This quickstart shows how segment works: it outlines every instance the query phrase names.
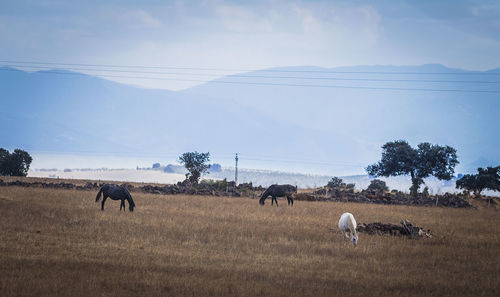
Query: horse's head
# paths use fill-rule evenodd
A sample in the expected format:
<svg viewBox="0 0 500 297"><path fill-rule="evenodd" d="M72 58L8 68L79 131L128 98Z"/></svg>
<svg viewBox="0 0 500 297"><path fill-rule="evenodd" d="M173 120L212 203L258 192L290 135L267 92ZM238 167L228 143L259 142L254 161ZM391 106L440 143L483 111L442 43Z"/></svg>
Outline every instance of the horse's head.
<svg viewBox="0 0 500 297"><path fill-rule="evenodd" d="M131 198L129 201L129 211L132 212L134 211L135 205L135 204Z"/></svg>
<svg viewBox="0 0 500 297"><path fill-rule="evenodd" d="M264 200L265 202L265 198L261 198L259 201L260 206L261 205L264 205L265 204Z"/></svg>
<svg viewBox="0 0 500 297"><path fill-rule="evenodd" d="M357 246L358 239L358 235L357 233L353 235L353 234L350 235L350 239L355 246Z"/></svg>

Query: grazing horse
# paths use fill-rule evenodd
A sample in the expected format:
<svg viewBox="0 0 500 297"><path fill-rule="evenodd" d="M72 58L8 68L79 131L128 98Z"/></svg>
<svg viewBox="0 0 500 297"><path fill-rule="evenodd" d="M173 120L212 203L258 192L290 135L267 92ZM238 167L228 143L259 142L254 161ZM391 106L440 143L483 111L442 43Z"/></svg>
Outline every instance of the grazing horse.
<svg viewBox="0 0 500 297"><path fill-rule="evenodd" d="M134 212L135 204L128 190L124 186L120 186L112 184L104 184L100 189L96 197L96 202L98 202L100 198L102 192L103 198L101 208L102 212L104 210L104 206L105 202L108 197L114 200L121 200L120 211L121 211L123 206L125 212L125 200L127 200L129 204L129 211Z"/></svg>
<svg viewBox="0 0 500 297"><path fill-rule="evenodd" d="M297 192L297 188L296 186L288 185L290 184L280 185L274 184L269 187L262 195L259 201L260 204L262 205L266 204L264 202L267 197L270 196L272 197L272 206L274 201L275 203L276 201L276 206L278 206L277 197L287 197L288 202L288 206L289 205L293 206L293 202L294 202L292 195Z"/></svg>
<svg viewBox="0 0 500 297"><path fill-rule="evenodd" d="M340 230L343 232L343 236L344 242L346 239L346 232L350 232L350 239L355 246L357 245L358 237L356 230L357 225L353 215L350 213L345 212L341 216L338 225Z"/></svg>

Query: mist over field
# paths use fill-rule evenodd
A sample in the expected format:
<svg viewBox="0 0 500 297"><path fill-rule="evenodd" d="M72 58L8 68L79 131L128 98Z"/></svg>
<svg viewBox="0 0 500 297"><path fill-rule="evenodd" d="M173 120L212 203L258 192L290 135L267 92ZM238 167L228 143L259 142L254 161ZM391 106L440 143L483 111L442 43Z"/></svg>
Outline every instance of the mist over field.
<svg viewBox="0 0 500 297"><path fill-rule="evenodd" d="M167 173L160 170L152 170L151 168L135 169L111 169L107 168L95 169L81 169L75 168L71 169L59 170L55 169L42 169L30 170L27 176L32 177L51 178L65 180L77 179L82 180L111 181L120 183L133 182L137 182L167 184L174 184L185 180L185 170L174 173ZM255 186L262 186L267 187L273 184L289 184L296 185L302 189L312 189L324 187L331 180L333 176L329 175L307 174L296 172L290 172L239 168L238 174L238 183L251 183ZM450 181L441 181L433 177L425 178L425 186L429 188L429 194L439 194L460 192L455 187L455 178ZM386 182L389 189L407 192L411 185L411 179L407 176L398 176L400 177L377 178ZM352 175L350 176L339 176L346 183L351 183L355 184L355 189L359 191L367 188L370 183L374 178L367 175ZM230 181L234 180L235 174L234 168L222 168L221 172L212 172L203 176L201 180L221 180L226 179ZM484 195L499 196L500 193L491 191L484 191Z"/></svg>

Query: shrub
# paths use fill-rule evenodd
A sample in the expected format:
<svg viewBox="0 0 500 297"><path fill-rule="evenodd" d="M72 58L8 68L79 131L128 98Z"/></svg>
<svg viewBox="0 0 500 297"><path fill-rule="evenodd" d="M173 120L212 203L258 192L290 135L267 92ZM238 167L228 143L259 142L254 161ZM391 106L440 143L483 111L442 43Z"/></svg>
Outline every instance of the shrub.
<svg viewBox="0 0 500 297"><path fill-rule="evenodd" d="M386 182L378 179L375 179L371 181L369 186L368 186L367 190L372 191L383 193L389 190L389 189L386 184Z"/></svg>

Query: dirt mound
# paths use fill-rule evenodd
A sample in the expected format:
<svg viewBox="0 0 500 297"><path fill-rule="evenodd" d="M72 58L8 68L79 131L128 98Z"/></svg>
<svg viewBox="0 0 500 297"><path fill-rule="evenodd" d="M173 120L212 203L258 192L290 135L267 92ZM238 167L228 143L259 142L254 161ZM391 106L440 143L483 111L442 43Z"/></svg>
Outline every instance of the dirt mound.
<svg viewBox="0 0 500 297"><path fill-rule="evenodd" d="M372 235L376 234L379 235L404 236L411 238L432 238L432 234L430 230L425 230L421 227L415 226L408 220L402 220L398 226L394 224L377 222L371 223L362 223L357 226L357 231L361 233L366 233Z"/></svg>
<svg viewBox="0 0 500 297"><path fill-rule="evenodd" d="M297 193L299 194L294 194L293 197L295 200L302 201L316 201L318 200L315 195L307 193Z"/></svg>

